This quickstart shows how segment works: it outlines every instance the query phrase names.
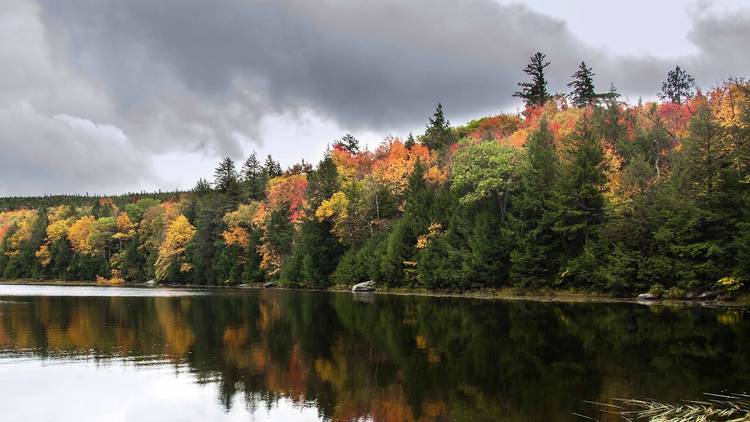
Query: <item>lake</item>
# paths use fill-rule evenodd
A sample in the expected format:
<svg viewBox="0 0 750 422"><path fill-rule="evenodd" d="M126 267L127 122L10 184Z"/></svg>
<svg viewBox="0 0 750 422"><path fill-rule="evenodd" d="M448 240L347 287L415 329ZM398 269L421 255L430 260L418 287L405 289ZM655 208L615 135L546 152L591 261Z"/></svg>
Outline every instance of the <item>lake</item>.
<svg viewBox="0 0 750 422"><path fill-rule="evenodd" d="M746 392L750 383L750 320L746 311L734 309L616 303L574 303L492 300L280 290L203 290L84 287L0 286L0 421L272 421L349 420L564 421L586 420L575 414L617 421L589 401L612 403L613 398L652 398L668 402L702 398L703 392Z"/></svg>

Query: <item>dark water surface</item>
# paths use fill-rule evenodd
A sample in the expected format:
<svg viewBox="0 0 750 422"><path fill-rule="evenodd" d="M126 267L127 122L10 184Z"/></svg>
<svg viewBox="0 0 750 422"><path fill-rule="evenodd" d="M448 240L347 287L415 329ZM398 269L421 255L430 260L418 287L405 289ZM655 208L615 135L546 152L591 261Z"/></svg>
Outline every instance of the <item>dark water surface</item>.
<svg viewBox="0 0 750 422"><path fill-rule="evenodd" d="M618 303L562 303L484 300L272 290L179 290L79 287L0 286L0 421L253 421L340 420L409 421L413 420L524 421L582 420L576 413L613 421L585 401L607 402L614 398L651 398L666 401L701 398L702 392L747 391L750 384L750 315L742 310L655 306Z"/></svg>

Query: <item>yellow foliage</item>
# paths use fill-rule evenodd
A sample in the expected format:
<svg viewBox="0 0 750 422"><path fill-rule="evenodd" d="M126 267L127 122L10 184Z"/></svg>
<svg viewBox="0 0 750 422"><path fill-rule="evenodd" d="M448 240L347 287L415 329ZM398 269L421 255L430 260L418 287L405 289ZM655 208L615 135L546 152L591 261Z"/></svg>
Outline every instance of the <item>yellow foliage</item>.
<svg viewBox="0 0 750 422"><path fill-rule="evenodd" d="M240 204L237 210L229 212L224 215L223 220L229 227L248 226L252 225L254 217L260 205L257 201L250 204Z"/></svg>
<svg viewBox="0 0 750 422"><path fill-rule="evenodd" d="M66 205L61 205L49 208L47 212L48 224L54 223L58 221L71 218L73 213L72 209Z"/></svg>
<svg viewBox="0 0 750 422"><path fill-rule="evenodd" d="M46 230L47 234L47 242L52 243L61 239L67 236L70 228L75 221L76 221L74 217L71 217L66 219L58 220L48 225Z"/></svg>
<svg viewBox="0 0 750 422"><path fill-rule="evenodd" d="M425 180L432 183L437 184L441 184L447 182L448 175L446 171L444 171L437 166L430 166L427 170L424 176Z"/></svg>
<svg viewBox="0 0 750 422"><path fill-rule="evenodd" d="M329 198L323 201L315 212L316 218L320 221L330 218L334 215L338 215L339 218L344 219L348 217L348 212L349 200L343 192L340 191L335 193Z"/></svg>
<svg viewBox="0 0 750 422"><path fill-rule="evenodd" d="M91 253L93 250L93 246L90 240L90 236L93 226L96 222L96 218L92 216L83 216L74 222L70 227L68 231L68 238L74 251L80 253Z"/></svg>
<svg viewBox="0 0 750 422"><path fill-rule="evenodd" d="M117 232L113 235L113 239L120 240L120 239L125 240L131 239L135 234L136 225L132 222L127 213L122 213L117 216L116 222Z"/></svg>
<svg viewBox="0 0 750 422"><path fill-rule="evenodd" d="M5 254L9 256L17 256L20 252L20 246L31 238L33 227L37 217L35 210L23 210L23 213L18 214L18 217L15 221L17 229L11 236L9 240L9 247Z"/></svg>
<svg viewBox="0 0 750 422"><path fill-rule="evenodd" d="M156 270L156 278L159 280L165 280L167 276L170 265L176 260L179 262L184 255L187 244L192 240L196 230L194 226L192 226L184 215L178 215L170 224L168 228L164 239L159 248L157 259L155 264ZM190 267L184 267L180 261L180 269L190 271Z"/></svg>
<svg viewBox="0 0 750 422"><path fill-rule="evenodd" d="M416 248L421 249L426 248L429 243L430 239L442 231L442 225L438 223L432 223L428 229L428 233L418 236L416 246Z"/></svg>
<svg viewBox="0 0 750 422"><path fill-rule="evenodd" d="M41 265L46 267L51 261L51 257L49 249L47 245L48 244L43 244L38 251L36 251L35 255L39 260L41 264Z"/></svg>
<svg viewBox="0 0 750 422"><path fill-rule="evenodd" d="M110 279L97 275L96 279L97 285L121 285L125 284L125 280L123 279L119 270L112 270L112 275Z"/></svg>

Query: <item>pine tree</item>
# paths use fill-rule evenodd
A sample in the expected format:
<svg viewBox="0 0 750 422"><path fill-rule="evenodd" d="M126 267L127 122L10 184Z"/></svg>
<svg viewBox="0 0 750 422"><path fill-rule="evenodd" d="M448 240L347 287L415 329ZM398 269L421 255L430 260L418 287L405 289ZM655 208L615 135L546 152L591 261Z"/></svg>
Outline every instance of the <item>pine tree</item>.
<svg viewBox="0 0 750 422"><path fill-rule="evenodd" d="M681 104L688 99L693 97L695 92L694 91L695 82L694 78L678 66L676 66L675 69L668 72L667 79L662 85L661 91L658 95L662 101L668 101L675 104Z"/></svg>
<svg viewBox="0 0 750 422"><path fill-rule="evenodd" d="M263 170L265 175L268 180L275 177L281 176L283 172L282 172L280 164L274 160L270 154L266 158L263 166Z"/></svg>
<svg viewBox="0 0 750 422"><path fill-rule="evenodd" d="M551 97L547 90L547 84L544 73L544 69L551 63L545 61L546 55L538 51L535 55L531 56L530 61L523 71L532 78L532 82L522 82L517 85L522 88L512 96L524 99L526 106L540 106L546 103Z"/></svg>
<svg viewBox="0 0 750 422"><path fill-rule="evenodd" d="M410 132L404 144L404 145L407 149L411 149L415 144L415 140L413 134Z"/></svg>
<svg viewBox="0 0 750 422"><path fill-rule="evenodd" d="M359 141L353 135L346 133L341 139L334 142L334 145L339 147L347 151L353 155L357 154L359 151Z"/></svg>
<svg viewBox="0 0 750 422"><path fill-rule="evenodd" d="M568 84L567 86L572 89L568 96L575 107L583 107L595 104L598 100L600 96L596 94L593 82L593 76L595 75L589 67L582 61L577 71L572 75L573 81Z"/></svg>
<svg viewBox="0 0 750 422"><path fill-rule="evenodd" d="M217 191L224 193L237 192L239 185L239 178L235 166L235 162L230 157L226 157L220 162L219 166L215 169L214 176L214 185Z"/></svg>
<svg viewBox="0 0 750 422"><path fill-rule="evenodd" d="M450 123L444 116L442 104L438 102L435 112L431 118L430 116L425 135L421 138L421 142L431 150L441 150L449 146L454 142L452 133L450 127Z"/></svg>
<svg viewBox="0 0 750 422"><path fill-rule="evenodd" d="M192 192L199 196L202 196L212 191L211 185L207 180L203 178L199 178L192 190ZM134 219L131 215L131 219L133 219L136 221L140 219L139 217ZM140 210L141 214L144 211Z"/></svg>
<svg viewBox="0 0 750 422"><path fill-rule="evenodd" d="M244 189L249 199L255 200L259 200L263 198L265 188L266 180L263 168L254 151L246 160L242 168L242 182L244 186Z"/></svg>

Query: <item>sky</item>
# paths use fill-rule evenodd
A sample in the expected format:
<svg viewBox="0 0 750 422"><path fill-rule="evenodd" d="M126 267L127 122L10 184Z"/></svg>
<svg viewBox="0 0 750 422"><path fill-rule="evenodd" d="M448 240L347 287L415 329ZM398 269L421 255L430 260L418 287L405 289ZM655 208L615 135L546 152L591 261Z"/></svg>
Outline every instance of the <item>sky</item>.
<svg viewBox="0 0 750 422"><path fill-rule="evenodd" d="M699 87L711 88L730 76L749 76L750 6L741 0L685 1L658 0L619 2L595 0L542 1L472 0L321 0L314 2L303 0L0 0L0 196L72 193L101 194L191 188L199 177L210 178L220 158L230 156L240 164L254 150L260 157L270 153L285 166L304 159L315 164L332 141L350 132L372 149L386 137L420 133L438 101L453 124L483 116L521 110L520 101L512 97L530 55L542 50L552 64L547 68L550 91L562 91L582 59L594 69L596 85L604 91L612 82L629 101L653 98L669 70L678 64L694 76Z"/></svg>

